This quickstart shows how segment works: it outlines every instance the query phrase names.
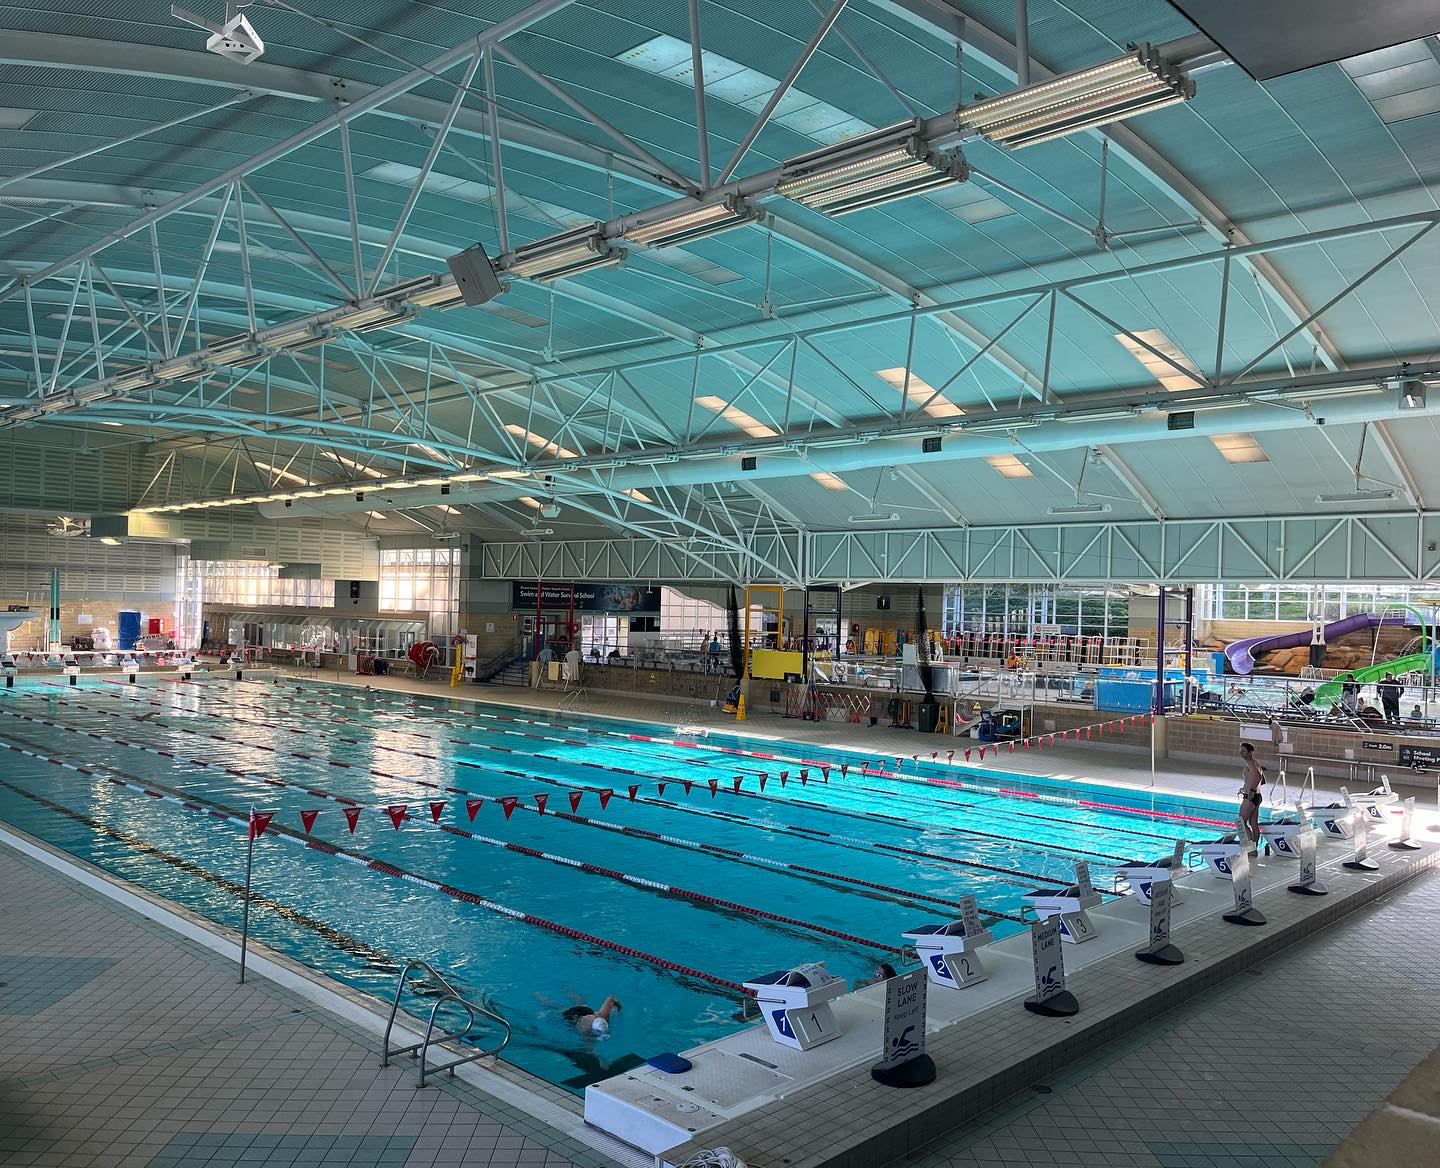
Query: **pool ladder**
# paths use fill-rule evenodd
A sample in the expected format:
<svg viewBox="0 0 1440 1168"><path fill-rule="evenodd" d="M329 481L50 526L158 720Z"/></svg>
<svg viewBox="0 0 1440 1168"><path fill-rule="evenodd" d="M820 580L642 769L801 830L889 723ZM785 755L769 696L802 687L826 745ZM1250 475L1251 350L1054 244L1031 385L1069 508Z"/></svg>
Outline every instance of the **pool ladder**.
<svg viewBox="0 0 1440 1168"><path fill-rule="evenodd" d="M407 1054L417 1058L419 1074L417 1089L425 1086L428 1072L445 1070L452 1078L456 1066L499 1054L510 1041L511 1028L506 1018L462 998L453 986L424 960L415 959L407 962L401 971L383 1039L382 1066L388 1066L391 1057ZM421 1041L406 1046L391 1047L390 1040L402 997L412 973L417 969L425 972L442 991L435 999ZM503 1030L503 1036L496 1046L460 1056L443 1066L427 1068L427 1055L430 1047L467 1037L482 1016L498 1024ZM452 1003L462 1009L468 1017L467 1025L457 1030L436 1032L437 1015L443 1006Z"/></svg>

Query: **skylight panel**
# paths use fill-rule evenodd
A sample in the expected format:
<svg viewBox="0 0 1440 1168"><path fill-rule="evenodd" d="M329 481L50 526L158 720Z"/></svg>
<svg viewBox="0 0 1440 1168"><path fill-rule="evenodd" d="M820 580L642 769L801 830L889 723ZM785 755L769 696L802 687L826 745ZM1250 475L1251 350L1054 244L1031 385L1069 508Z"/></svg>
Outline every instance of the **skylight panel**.
<svg viewBox="0 0 1440 1168"><path fill-rule="evenodd" d="M530 444L537 447L545 454L551 454L560 458L571 458L580 457L577 453L564 447L553 441L528 430L524 427L512 423L505 426L506 431L515 437L522 438Z"/></svg>
<svg viewBox="0 0 1440 1168"><path fill-rule="evenodd" d="M897 391L907 394L911 406L918 409L923 408L923 412L931 417L945 418L963 415L964 410L942 396L937 396L935 388L912 372L909 376L908 389L906 383L906 369L901 367L874 371L876 375Z"/></svg>
<svg viewBox="0 0 1440 1168"><path fill-rule="evenodd" d="M1204 383L1195 364L1161 329L1137 330L1134 334L1116 333L1115 337L1155 378L1169 392L1179 392L1203 387ZM1173 365L1157 356L1158 352L1182 368L1193 372L1194 376L1188 376L1176 369Z"/></svg>
<svg viewBox="0 0 1440 1168"><path fill-rule="evenodd" d="M1268 456L1253 435L1246 433L1211 435L1211 441L1219 452L1232 464L1268 462Z"/></svg>
<svg viewBox="0 0 1440 1168"><path fill-rule="evenodd" d="M1018 478L1033 477L1033 472L1015 455L1006 454L986 457L985 461L1004 477L1009 478Z"/></svg>

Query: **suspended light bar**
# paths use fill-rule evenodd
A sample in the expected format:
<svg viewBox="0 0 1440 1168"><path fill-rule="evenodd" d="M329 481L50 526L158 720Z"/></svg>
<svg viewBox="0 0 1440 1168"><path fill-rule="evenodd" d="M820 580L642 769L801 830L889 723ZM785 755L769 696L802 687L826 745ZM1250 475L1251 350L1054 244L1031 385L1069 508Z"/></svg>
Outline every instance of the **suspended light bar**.
<svg viewBox="0 0 1440 1168"><path fill-rule="evenodd" d="M659 248L673 246L722 233L747 224L755 218L755 212L739 198L732 196L719 203L678 214L662 220L633 228L625 233L624 238L631 243Z"/></svg>
<svg viewBox="0 0 1440 1168"><path fill-rule="evenodd" d="M414 312L400 302L386 299L355 312L338 318L334 322L344 329L365 334L412 318Z"/></svg>
<svg viewBox="0 0 1440 1168"><path fill-rule="evenodd" d="M436 275L427 275L384 290L383 295L389 300L403 300L416 307L447 308L462 303L463 292L451 277Z"/></svg>
<svg viewBox="0 0 1440 1168"><path fill-rule="evenodd" d="M541 281L555 279L619 263L624 257L624 251L610 247L600 233L600 224L592 222L573 230L522 246L514 251L505 270L513 276Z"/></svg>
<svg viewBox="0 0 1440 1168"><path fill-rule="evenodd" d="M995 143L1016 149L1189 100L1196 93L1193 81L1161 57L1150 44L1142 44L1120 59L1085 69L957 110L956 122Z"/></svg>
<svg viewBox="0 0 1440 1168"><path fill-rule="evenodd" d="M917 194L951 183L967 181L970 169L958 150L945 155L930 151L918 137L911 137L900 145L838 165L828 165L812 156L786 164L785 173L797 162L794 172L782 175L775 192L827 215L839 216Z"/></svg>

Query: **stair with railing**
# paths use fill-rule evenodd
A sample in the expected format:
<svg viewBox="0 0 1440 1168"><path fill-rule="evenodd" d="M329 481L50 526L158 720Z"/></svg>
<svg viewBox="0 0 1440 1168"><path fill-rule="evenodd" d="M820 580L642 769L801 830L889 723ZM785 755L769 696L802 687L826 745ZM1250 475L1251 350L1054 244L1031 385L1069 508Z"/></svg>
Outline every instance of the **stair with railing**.
<svg viewBox="0 0 1440 1168"><path fill-rule="evenodd" d="M382 1066L388 1066L392 1057L407 1054L418 1060L418 1088L424 1088L428 1073L444 1071L452 1078L457 1066L484 1058L498 1056L508 1043L511 1035L510 1025L504 1018L490 1010L464 999L450 983L423 959L407 961L400 973L390 1015L383 1035ZM423 970L432 982L432 993L423 995L433 999L421 1041L404 1046L391 1047L390 1040L402 999L415 970ZM498 1044L463 1053L448 1044L468 1040L476 1029L482 1017L498 1025L502 1032ZM437 1019L445 1006L453 1006L466 1017L465 1025L458 1029L436 1031ZM428 1066L429 1051L437 1046L453 1056L452 1061L439 1066ZM418 1015L409 1015L419 1024Z"/></svg>

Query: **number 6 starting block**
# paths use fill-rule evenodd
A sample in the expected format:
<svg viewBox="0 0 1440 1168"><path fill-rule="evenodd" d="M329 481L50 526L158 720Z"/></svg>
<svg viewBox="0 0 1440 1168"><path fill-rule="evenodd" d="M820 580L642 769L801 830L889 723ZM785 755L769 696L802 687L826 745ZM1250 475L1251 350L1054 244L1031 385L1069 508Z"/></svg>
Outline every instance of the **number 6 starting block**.
<svg viewBox="0 0 1440 1168"><path fill-rule="evenodd" d="M928 980L934 984L957 990L986 980L989 975L982 962L979 949L994 940L991 932L981 926L977 902L972 895L962 898L962 919L946 924L925 924L905 933L904 937L912 943L927 969Z"/></svg>
<svg viewBox="0 0 1440 1168"><path fill-rule="evenodd" d="M1297 818L1293 820L1287 818L1261 825L1260 832L1262 838L1272 849L1276 856L1294 859L1300 859L1298 839L1308 826Z"/></svg>
<svg viewBox="0 0 1440 1168"><path fill-rule="evenodd" d="M1092 885L1087 865L1084 861L1075 863L1076 883L1062 890L1043 889L1022 895L1022 918L1026 909L1032 911L1036 919L1043 921L1053 916L1059 917L1060 934L1062 942L1076 944L1093 939L1097 934L1085 911L1100 906L1101 898Z"/></svg>
<svg viewBox="0 0 1440 1168"><path fill-rule="evenodd" d="M848 991L848 986L845 980L829 972L821 962L770 973L744 983L746 988L754 992L772 1038L778 1043L803 1051L839 1037L841 1032L831 1010L830 1002Z"/></svg>

